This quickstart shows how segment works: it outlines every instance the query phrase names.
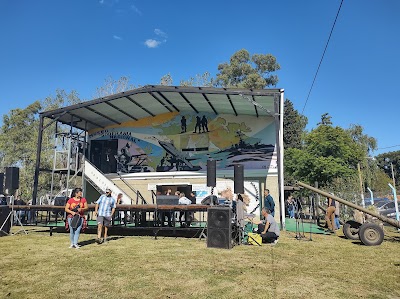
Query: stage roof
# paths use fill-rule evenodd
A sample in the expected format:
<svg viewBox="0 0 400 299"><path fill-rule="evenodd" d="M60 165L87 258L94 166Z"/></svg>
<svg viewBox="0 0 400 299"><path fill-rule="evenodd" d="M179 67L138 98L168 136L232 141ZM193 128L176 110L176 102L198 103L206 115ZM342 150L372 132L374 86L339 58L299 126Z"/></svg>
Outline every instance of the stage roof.
<svg viewBox="0 0 400 299"><path fill-rule="evenodd" d="M160 86L148 85L143 87L66 107L41 113L42 117L50 118L83 130L89 131L93 129L102 128L157 115L170 112L208 113L240 115L250 115L258 117L275 116L277 112L275 113L274 98L279 106L279 98L284 89L261 89L263 90L223 88L202 87Z"/></svg>

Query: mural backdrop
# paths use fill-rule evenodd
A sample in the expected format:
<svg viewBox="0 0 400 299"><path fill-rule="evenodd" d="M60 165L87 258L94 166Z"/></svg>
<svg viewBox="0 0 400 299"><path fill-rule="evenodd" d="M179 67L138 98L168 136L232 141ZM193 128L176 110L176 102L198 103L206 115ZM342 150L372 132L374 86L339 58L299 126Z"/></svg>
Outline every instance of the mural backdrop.
<svg viewBox="0 0 400 299"><path fill-rule="evenodd" d="M205 171L207 160L212 159L217 161L217 170L233 169L233 165L238 163L243 164L246 170L255 169L276 169L275 132L275 126L273 117L258 118L250 116L221 115L209 114L188 114L182 113L168 113L94 131L88 132L91 145L91 160L99 168L108 172L114 172L133 173L137 172L194 171Z"/></svg>

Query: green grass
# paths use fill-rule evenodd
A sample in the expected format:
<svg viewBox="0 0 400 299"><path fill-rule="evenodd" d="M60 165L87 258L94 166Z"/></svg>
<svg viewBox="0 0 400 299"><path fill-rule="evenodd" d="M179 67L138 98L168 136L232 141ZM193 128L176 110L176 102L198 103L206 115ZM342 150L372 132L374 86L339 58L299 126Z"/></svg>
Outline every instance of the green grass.
<svg viewBox="0 0 400 299"><path fill-rule="evenodd" d="M0 298L220 298L395 298L400 298L400 233L392 232L380 246L371 247L363 246L360 242L347 240L338 236L312 235L314 241L296 240L294 233L283 233L277 245L249 246L245 245L237 246L230 250L207 248L205 240L178 238L159 238L131 236L116 236L107 244L98 245L94 243L95 235L81 234L80 242L87 245L78 250L69 248L69 235L65 233L56 233L50 237L47 228L30 228L29 235L19 234L0 238Z"/></svg>

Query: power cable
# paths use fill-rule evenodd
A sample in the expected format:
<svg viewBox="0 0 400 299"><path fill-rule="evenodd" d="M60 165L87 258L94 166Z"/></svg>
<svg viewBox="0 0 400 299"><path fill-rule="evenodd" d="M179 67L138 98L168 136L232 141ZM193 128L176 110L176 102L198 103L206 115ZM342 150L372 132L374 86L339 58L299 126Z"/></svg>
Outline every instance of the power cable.
<svg viewBox="0 0 400 299"><path fill-rule="evenodd" d="M344 0L341 1L341 2L336 16L327 42L324 50L320 61L316 72L311 86L305 103L301 114L303 114L312 90L321 65L324 58L325 53L329 44L333 31L337 20Z"/></svg>
<svg viewBox="0 0 400 299"><path fill-rule="evenodd" d="M400 144L398 145L389 146L385 147L377 148L376 150L388 149L389 148L400 147Z"/></svg>

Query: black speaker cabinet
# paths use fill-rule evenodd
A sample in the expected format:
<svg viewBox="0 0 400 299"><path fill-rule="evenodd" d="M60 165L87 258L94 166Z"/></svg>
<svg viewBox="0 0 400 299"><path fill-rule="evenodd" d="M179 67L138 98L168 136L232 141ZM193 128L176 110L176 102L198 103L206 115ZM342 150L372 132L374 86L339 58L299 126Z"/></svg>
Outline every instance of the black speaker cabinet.
<svg viewBox="0 0 400 299"><path fill-rule="evenodd" d="M12 191L10 190L15 190L19 188L19 168L17 167L6 167L5 180L5 188L8 189L8 192Z"/></svg>
<svg viewBox="0 0 400 299"><path fill-rule="evenodd" d="M244 169L243 165L239 164L235 165L234 166L234 193L237 194L244 194Z"/></svg>
<svg viewBox="0 0 400 299"><path fill-rule="evenodd" d="M215 187L216 185L216 161L214 160L207 160L207 186L210 187Z"/></svg>
<svg viewBox="0 0 400 299"><path fill-rule="evenodd" d="M4 173L0 173L0 194L4 194Z"/></svg>
<svg viewBox="0 0 400 299"><path fill-rule="evenodd" d="M11 222L11 218L10 216L6 222L5 222L10 212L10 208L7 206L1 206L0 209L0 228L2 227L1 231L0 232L0 237L3 236L4 236L10 233Z"/></svg>
<svg viewBox="0 0 400 299"><path fill-rule="evenodd" d="M232 217L232 211L230 207L211 207L208 209L207 232L207 247L215 248L232 249L232 223L231 225Z"/></svg>

